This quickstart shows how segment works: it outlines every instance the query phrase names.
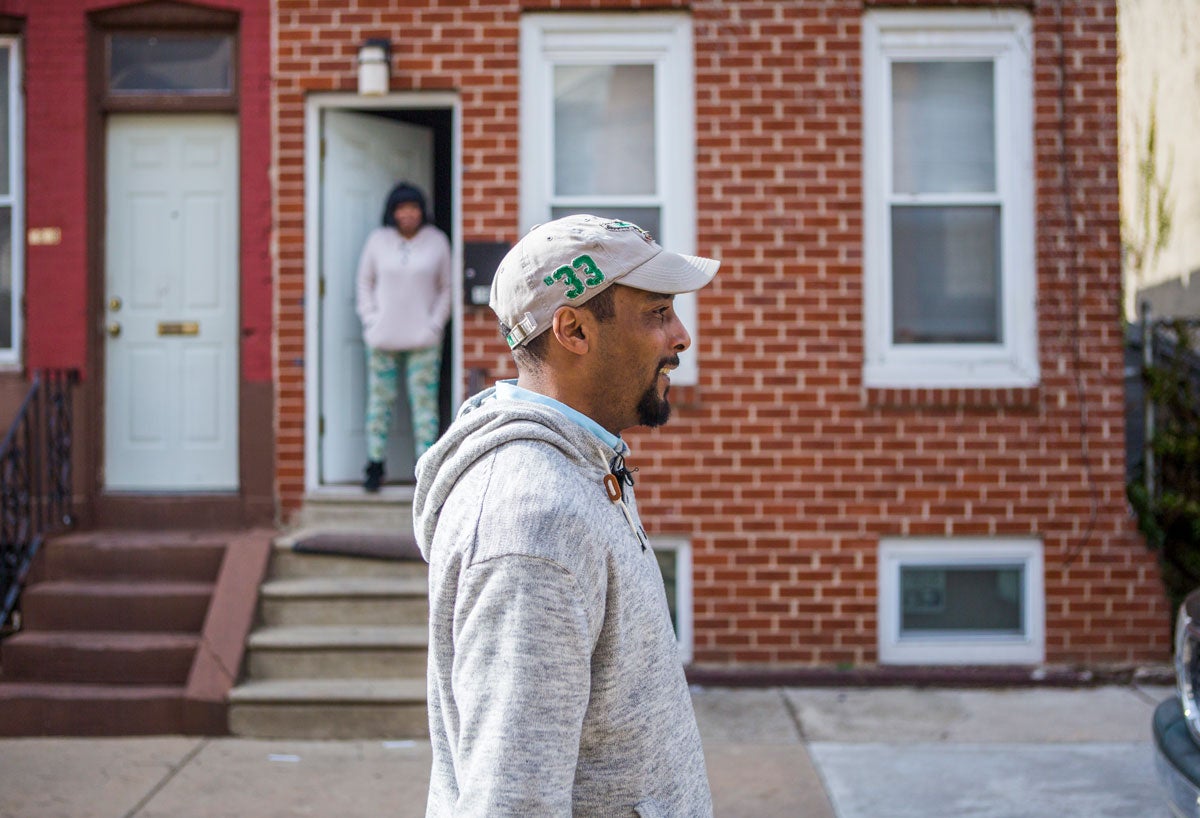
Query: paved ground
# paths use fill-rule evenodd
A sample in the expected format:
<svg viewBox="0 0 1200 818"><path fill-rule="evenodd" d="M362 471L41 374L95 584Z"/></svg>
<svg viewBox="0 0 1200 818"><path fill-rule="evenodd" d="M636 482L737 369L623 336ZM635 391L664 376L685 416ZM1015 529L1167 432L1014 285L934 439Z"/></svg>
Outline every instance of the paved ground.
<svg viewBox="0 0 1200 818"><path fill-rule="evenodd" d="M960 690L891 688L873 689L696 689L694 693L718 818L958 818L1167 817L1153 772L1149 725L1153 706L1173 692L1167 687L1116 686L1085 689ZM123 739L0 739L0 818L238 818L422 816L430 753L427 742L395 741L304 742L158 737Z"/></svg>
<svg viewBox="0 0 1200 818"><path fill-rule="evenodd" d="M1092 818L1166 818L1168 811L1159 794L1153 766L1150 721L1154 705L1174 692L1167 688L1108 687L1088 690L958 691L787 691L799 713L811 758L819 770L839 818L935 818L955 816L978 818L1057 818L1077 815Z"/></svg>

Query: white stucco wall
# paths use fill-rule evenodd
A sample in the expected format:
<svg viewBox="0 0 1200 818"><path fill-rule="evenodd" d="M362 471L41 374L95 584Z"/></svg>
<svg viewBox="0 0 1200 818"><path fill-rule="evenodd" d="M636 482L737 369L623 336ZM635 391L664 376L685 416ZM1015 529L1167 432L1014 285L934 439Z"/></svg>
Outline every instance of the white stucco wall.
<svg viewBox="0 0 1200 818"><path fill-rule="evenodd" d="M1169 240L1157 258L1138 273L1126 255L1125 274L1125 307L1128 318L1136 315L1137 290L1175 279L1182 281L1190 303L1200 303L1200 0L1119 0L1120 169L1122 237L1125 244L1137 240L1141 218L1138 203L1138 154L1144 150L1152 102L1157 116L1158 162L1159 176L1168 182L1173 225Z"/></svg>

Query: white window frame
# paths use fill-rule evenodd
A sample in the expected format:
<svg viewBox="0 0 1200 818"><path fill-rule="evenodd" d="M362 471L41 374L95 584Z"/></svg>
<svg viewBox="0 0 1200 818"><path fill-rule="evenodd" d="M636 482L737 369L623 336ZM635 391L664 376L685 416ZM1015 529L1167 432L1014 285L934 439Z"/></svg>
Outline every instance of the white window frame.
<svg viewBox="0 0 1200 818"><path fill-rule="evenodd" d="M878 560L878 647L880 664L901 665L1041 665L1045 658L1045 609L1042 541L1038 539L953 538L949 539L884 539L880 542ZM999 565L1021 565L1023 572L1022 592L1024 633L1020 636L982 632L924 633L918 636L900 634L900 568L927 565L966 567Z"/></svg>
<svg viewBox="0 0 1200 818"><path fill-rule="evenodd" d="M875 10L866 12L863 21L864 179L864 384L869 387L943 387L982 388L1026 387L1036 385L1040 377L1037 350L1034 184L1032 30L1029 14L1015 10ZM938 195L892 194L891 103L891 65L898 60L993 60L995 97L996 193L980 197L980 203L1001 205L1001 342L996 344L898 344L893 342L890 207L895 204L938 204ZM959 194L950 203L969 204Z"/></svg>
<svg viewBox="0 0 1200 818"><path fill-rule="evenodd" d="M23 117L21 39L14 36L1 36L0 45L8 46L9 76L8 86L9 106L9 156L7 157L10 183L8 195L0 194L0 206L8 206L12 215L11 232L11 312L12 346L7 348L0 347L0 369L7 370L19 369L22 362L23 336L23 295L26 234L25 221Z"/></svg>
<svg viewBox="0 0 1200 818"><path fill-rule="evenodd" d="M691 543L688 539L671 537L650 537L650 544L655 553L674 553L676 582L675 586L676 634L681 660L685 664L691 663L693 655L693 588Z"/></svg>
<svg viewBox="0 0 1200 818"><path fill-rule="evenodd" d="M668 12L603 13L532 13L522 16L520 56L520 233L549 220L553 206L658 207L662 216L660 244L676 252L694 254L696 242L695 146L692 20L686 13ZM628 196L562 196L554 194L553 75L556 64L584 65L647 64L655 65L655 166L657 176L654 195ZM676 310L693 339L692 349L681 355L681 365L671 376L675 385L693 385L699 382L695 351L698 347L696 298L693 293L676 297Z"/></svg>

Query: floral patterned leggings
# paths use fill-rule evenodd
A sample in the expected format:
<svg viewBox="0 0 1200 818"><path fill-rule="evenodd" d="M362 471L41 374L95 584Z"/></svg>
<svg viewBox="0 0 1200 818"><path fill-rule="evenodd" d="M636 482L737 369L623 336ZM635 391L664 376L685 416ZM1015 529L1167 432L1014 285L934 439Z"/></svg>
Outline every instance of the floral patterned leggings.
<svg viewBox="0 0 1200 818"><path fill-rule="evenodd" d="M393 407L398 395L398 386L401 369L405 372L407 390L412 422L415 454L418 458L437 441L439 430L439 381L442 347L440 343L433 346L413 350L397 351L368 348L366 428L368 461L381 461L385 459L388 432L391 426Z"/></svg>

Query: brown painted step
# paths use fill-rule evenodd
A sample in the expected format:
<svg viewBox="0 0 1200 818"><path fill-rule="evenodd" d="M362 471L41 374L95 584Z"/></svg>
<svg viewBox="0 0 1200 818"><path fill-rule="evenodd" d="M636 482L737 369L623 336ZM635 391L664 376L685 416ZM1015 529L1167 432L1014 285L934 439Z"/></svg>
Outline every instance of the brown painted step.
<svg viewBox="0 0 1200 818"><path fill-rule="evenodd" d="M184 534L171 536L153 532L92 532L65 536L51 540L44 546L41 557L40 573L34 580L57 580L83 578L98 580L147 579L186 581L212 581L217 576L227 540L208 535L196 539Z"/></svg>
<svg viewBox="0 0 1200 818"><path fill-rule="evenodd" d="M80 580L60 580L40 583L27 587L22 597L25 630L168 631L201 631L213 589L213 584L199 582L151 581L91 582Z"/></svg>
<svg viewBox="0 0 1200 818"><path fill-rule="evenodd" d="M5 681L69 682L87 684L184 685L187 679L199 640L197 634L84 631L26 631L12 636L1 645Z"/></svg>
<svg viewBox="0 0 1200 818"><path fill-rule="evenodd" d="M0 683L0 736L93 736L184 734L184 688L180 686L87 685L16 682Z"/></svg>

